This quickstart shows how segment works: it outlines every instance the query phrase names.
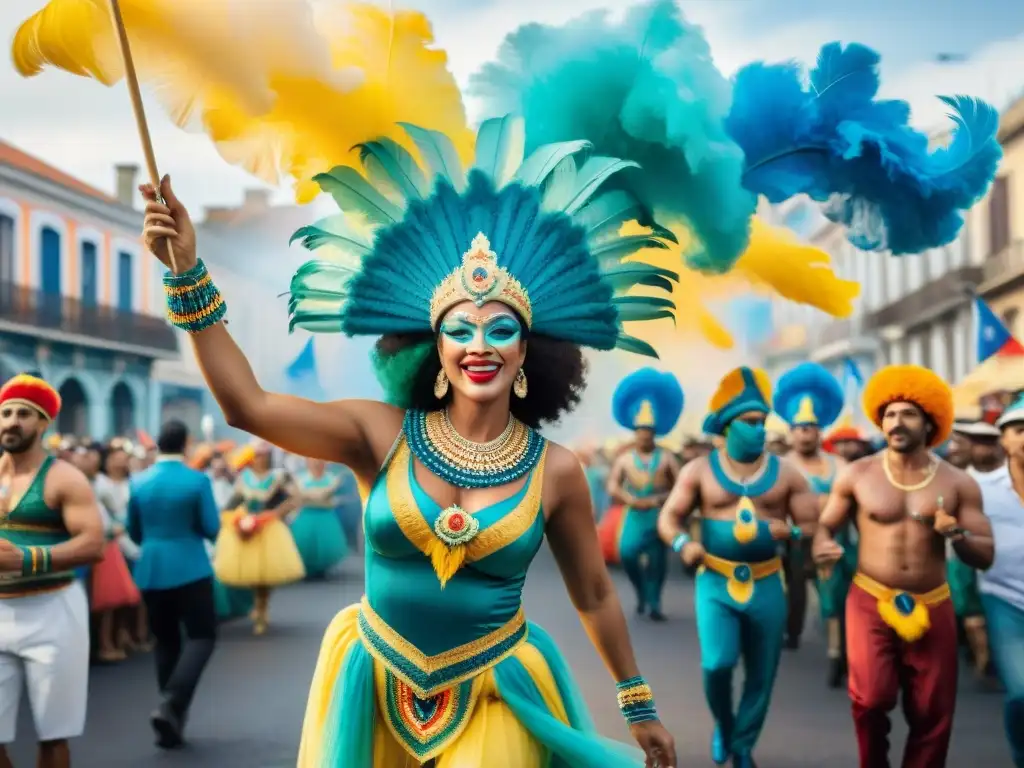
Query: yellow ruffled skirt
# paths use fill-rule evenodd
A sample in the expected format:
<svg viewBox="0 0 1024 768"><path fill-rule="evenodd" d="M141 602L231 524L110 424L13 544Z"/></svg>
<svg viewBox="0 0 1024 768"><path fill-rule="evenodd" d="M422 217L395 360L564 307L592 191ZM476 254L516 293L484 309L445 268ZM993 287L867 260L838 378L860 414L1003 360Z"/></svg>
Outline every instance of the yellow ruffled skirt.
<svg viewBox="0 0 1024 768"><path fill-rule="evenodd" d="M313 679L303 726L298 768L418 768L426 759L435 758L437 768L641 768L644 759L637 749L597 736L563 658L549 637L538 626L530 624L528 637L513 653L472 680L468 709L441 724L448 730L434 741L439 747L416 756L402 744L402 704L389 698L388 669L368 652L358 631L359 606L354 604L337 615L326 632Z"/></svg>
<svg viewBox="0 0 1024 768"><path fill-rule="evenodd" d="M276 587L304 579L305 571L302 559L287 525L279 520L270 521L249 539L242 539L235 526L237 513L225 513L222 517L222 526L216 542L213 566L217 579L226 586L246 588L261 587Z"/></svg>

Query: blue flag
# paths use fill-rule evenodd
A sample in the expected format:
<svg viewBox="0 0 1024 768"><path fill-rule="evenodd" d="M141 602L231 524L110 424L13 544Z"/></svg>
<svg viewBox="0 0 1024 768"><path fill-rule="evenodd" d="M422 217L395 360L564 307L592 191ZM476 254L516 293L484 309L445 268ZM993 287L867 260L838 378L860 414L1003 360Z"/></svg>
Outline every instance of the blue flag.
<svg viewBox="0 0 1024 768"><path fill-rule="evenodd" d="M1024 346L1012 334L986 303L981 299L975 296L975 306L977 313L977 363L982 363L995 355L1024 355Z"/></svg>
<svg viewBox="0 0 1024 768"><path fill-rule="evenodd" d="M285 376L288 381L289 394L315 399L323 399L324 393L319 381L313 337L306 344L290 365L285 369Z"/></svg>

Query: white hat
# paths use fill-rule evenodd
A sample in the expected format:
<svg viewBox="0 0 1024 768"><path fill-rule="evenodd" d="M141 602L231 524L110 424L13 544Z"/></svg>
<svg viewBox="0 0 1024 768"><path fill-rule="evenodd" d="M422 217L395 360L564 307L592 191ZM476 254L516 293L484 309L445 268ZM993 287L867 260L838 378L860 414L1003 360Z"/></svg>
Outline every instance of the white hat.
<svg viewBox="0 0 1024 768"><path fill-rule="evenodd" d="M998 427L983 421L972 421L958 420L954 425L953 432L970 437L991 438L998 438L1001 433Z"/></svg>
<svg viewBox="0 0 1024 768"><path fill-rule="evenodd" d="M996 422L996 428L1001 429L1012 423L1024 421L1024 395L1022 395L1007 408Z"/></svg>

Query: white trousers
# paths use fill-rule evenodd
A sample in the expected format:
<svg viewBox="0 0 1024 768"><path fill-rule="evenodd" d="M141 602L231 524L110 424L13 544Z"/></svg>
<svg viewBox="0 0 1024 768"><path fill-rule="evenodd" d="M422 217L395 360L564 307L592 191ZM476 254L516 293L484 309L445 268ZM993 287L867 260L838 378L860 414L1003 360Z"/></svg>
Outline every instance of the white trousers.
<svg viewBox="0 0 1024 768"><path fill-rule="evenodd" d="M0 745L14 742L20 702L23 686L27 687L29 701L39 741L57 741L79 736L84 732L87 707L90 646L88 602L83 587L78 581L56 592L16 598L0 598Z"/></svg>

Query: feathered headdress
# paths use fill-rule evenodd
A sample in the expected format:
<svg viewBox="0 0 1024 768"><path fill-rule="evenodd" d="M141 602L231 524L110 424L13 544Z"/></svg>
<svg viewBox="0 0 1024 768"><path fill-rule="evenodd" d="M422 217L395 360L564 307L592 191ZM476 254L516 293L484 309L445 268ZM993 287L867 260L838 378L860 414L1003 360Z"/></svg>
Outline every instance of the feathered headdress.
<svg viewBox="0 0 1024 768"><path fill-rule="evenodd" d="M348 167L340 167L315 179L335 199L344 214L301 229L294 235L310 249L326 248L334 259L306 263L291 280L291 327L353 335L434 332L445 309L463 300L503 302L517 312L531 332L602 350L620 349L656 357L653 347L623 332L623 322L669 318L674 304L667 297L627 295L637 285L667 294L677 273L643 264L622 264L622 259L641 247L664 246L657 235L618 236L622 221L642 214L642 207L621 190L604 193L605 181L637 164L607 157L586 154L587 142L569 142L539 147L524 160L524 127L520 117L485 120L477 137L475 163L467 174L447 136L410 125L403 126L426 161L423 168L397 144L383 138L360 147L367 179ZM364 237L349 223L354 216L375 228L373 239Z"/></svg>
<svg viewBox="0 0 1024 768"><path fill-rule="evenodd" d="M814 426L826 428L833 424L843 410L845 398L842 387L832 374L820 364L805 361L783 374L776 385L774 397L774 409L790 426Z"/></svg>
<svg viewBox="0 0 1024 768"><path fill-rule="evenodd" d="M626 429L634 430L643 428L650 429L658 436L667 435L675 426L683 410L684 394L678 380L674 375L651 368L643 368L625 377L616 388L612 401L613 415L619 425Z"/></svg>
<svg viewBox="0 0 1024 768"><path fill-rule="evenodd" d="M992 106L964 96L940 97L950 108L956 128L947 146L930 152L929 137L909 126L910 108L904 101L878 100L880 55L863 45L832 43L823 46L806 88L802 68L795 63L772 65L757 62L742 69L736 76L731 110L726 125L730 135L745 152L744 187L777 203L803 193L826 205L825 215L847 227L850 241L863 250L888 250L896 255L916 253L952 242L963 225L963 213L985 194L1003 153L997 140L998 114Z"/></svg>

